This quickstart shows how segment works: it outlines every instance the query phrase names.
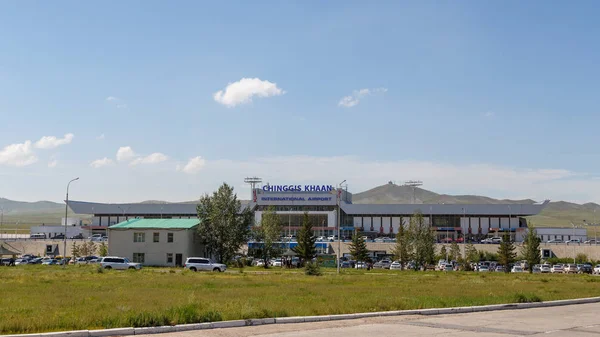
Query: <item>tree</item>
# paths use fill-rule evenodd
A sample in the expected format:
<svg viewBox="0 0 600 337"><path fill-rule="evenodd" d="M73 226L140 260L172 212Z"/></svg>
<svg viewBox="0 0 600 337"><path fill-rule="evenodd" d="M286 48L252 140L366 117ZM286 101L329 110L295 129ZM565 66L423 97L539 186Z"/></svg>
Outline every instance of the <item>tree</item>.
<svg viewBox="0 0 600 337"><path fill-rule="evenodd" d="M435 259L435 247L434 236L429 225L425 223L422 213L418 211L413 214L411 218L409 228L409 237L412 242L414 248L413 255L415 263L415 268L422 267L425 269L426 264L433 264Z"/></svg>
<svg viewBox="0 0 600 337"><path fill-rule="evenodd" d="M80 249L79 244L78 246L76 242L74 242L72 246L71 252L71 256L74 258L76 258L80 256Z"/></svg>
<svg viewBox="0 0 600 337"><path fill-rule="evenodd" d="M355 231L352 237L352 240L349 246L350 253L353 259L358 262L362 262L367 261L369 257L368 254L368 250L366 246L366 243L363 237L359 235L358 231Z"/></svg>
<svg viewBox="0 0 600 337"><path fill-rule="evenodd" d="M515 247L508 233L505 233L498 249L498 260L499 264L504 266L504 272L506 273L510 272L509 265L514 261L516 256Z"/></svg>
<svg viewBox="0 0 600 337"><path fill-rule="evenodd" d="M260 226L257 227L255 233L255 238L263 242L263 247L261 251L261 256L265 262L264 264L264 268L269 268L269 261L280 253L280 248L274 244L281 234L282 228L279 216L275 212L275 206L269 206L263 213L261 219Z"/></svg>
<svg viewBox="0 0 600 337"><path fill-rule="evenodd" d="M309 216L306 211L304 214L302 226L297 236L297 240L298 244L293 250L300 257L303 264L307 261L311 261L316 255L316 248L315 246L316 238L313 234L313 226L310 220Z"/></svg>
<svg viewBox="0 0 600 337"><path fill-rule="evenodd" d="M474 263L479 262L479 254L477 250L473 244L471 243L470 243L466 245L465 250L465 269L467 270L471 270L471 264Z"/></svg>
<svg viewBox="0 0 600 337"><path fill-rule="evenodd" d="M396 238L396 244L394 248L393 253L395 257L400 263L402 270L410 260L410 253L412 249L408 235L407 231L404 227L404 223L401 221Z"/></svg>
<svg viewBox="0 0 600 337"><path fill-rule="evenodd" d="M199 243L203 244L207 254L223 264L229 262L247 240L250 232L249 229L253 219L253 211L247 208L242 210L241 203L234 192L232 187L225 183L211 195L205 195L201 198L197 207L197 211L200 222L197 232L199 239Z"/></svg>
<svg viewBox="0 0 600 337"><path fill-rule="evenodd" d="M98 253L101 257L107 256L108 254L108 248L104 241L102 242L99 248Z"/></svg>
<svg viewBox="0 0 600 337"><path fill-rule="evenodd" d="M96 246L93 242L89 241L90 242L84 242L79 248L79 252L80 256L91 256L95 254L96 252L97 247Z"/></svg>
<svg viewBox="0 0 600 337"><path fill-rule="evenodd" d="M540 247L541 239L537 236L537 232L531 222L528 226L528 230L523 242L521 249L521 253L527 262L529 272L532 273L534 265L541 263L541 254Z"/></svg>
<svg viewBox="0 0 600 337"><path fill-rule="evenodd" d="M461 259L461 255L459 246L457 242L452 242L451 246L450 247L450 259L453 261L458 261Z"/></svg>
<svg viewBox="0 0 600 337"><path fill-rule="evenodd" d="M441 245L443 246L440 249L440 258L442 259L446 259L448 258L448 254L447 249L445 245Z"/></svg>

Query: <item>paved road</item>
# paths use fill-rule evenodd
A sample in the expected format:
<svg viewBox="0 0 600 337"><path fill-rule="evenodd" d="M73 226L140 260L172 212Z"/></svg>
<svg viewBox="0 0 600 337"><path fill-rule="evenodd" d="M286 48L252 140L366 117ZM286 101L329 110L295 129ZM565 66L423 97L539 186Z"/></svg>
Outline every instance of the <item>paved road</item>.
<svg viewBox="0 0 600 337"><path fill-rule="evenodd" d="M441 336L445 337L462 336L496 336L500 337L515 336L546 336L550 337L563 336L577 337L582 336L600 336L600 303L547 308L525 309L463 314L431 316L410 316L386 317L339 321L274 325L193 331L165 334L160 337L201 337L216 336L223 337L246 336L321 337L390 336Z"/></svg>

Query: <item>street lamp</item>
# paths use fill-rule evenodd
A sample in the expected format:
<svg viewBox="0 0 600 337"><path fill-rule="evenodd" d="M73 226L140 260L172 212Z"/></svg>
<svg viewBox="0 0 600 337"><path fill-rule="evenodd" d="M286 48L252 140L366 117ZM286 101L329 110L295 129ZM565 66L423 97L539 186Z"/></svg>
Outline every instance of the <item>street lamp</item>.
<svg viewBox="0 0 600 337"><path fill-rule="evenodd" d="M66 246L67 232L68 212L69 189L70 183L80 179L79 178L78 176L77 178L73 179L68 182L66 191L65 212L65 221L64 226L65 226L63 242L63 264L63 268L65 268L67 263L64 259L66 256Z"/></svg>
<svg viewBox="0 0 600 337"><path fill-rule="evenodd" d="M338 184L337 197L337 205L338 210L337 215L338 229L337 234L338 238L338 244L337 265L337 274L341 273L340 272L341 256L341 209L340 211L341 205L341 185L346 182L345 178L343 181Z"/></svg>
<svg viewBox="0 0 600 337"><path fill-rule="evenodd" d="M573 243L573 264L577 263L576 262L575 246ZM572 228L573 226L573 231L572 240L576 239L575 238L575 230L576 226L575 224L571 222Z"/></svg>

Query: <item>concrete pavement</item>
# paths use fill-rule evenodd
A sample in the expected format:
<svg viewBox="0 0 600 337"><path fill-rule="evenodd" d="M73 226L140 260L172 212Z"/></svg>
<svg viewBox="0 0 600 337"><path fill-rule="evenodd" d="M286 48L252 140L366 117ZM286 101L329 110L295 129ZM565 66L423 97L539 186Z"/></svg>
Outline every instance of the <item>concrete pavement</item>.
<svg viewBox="0 0 600 337"><path fill-rule="evenodd" d="M234 328L192 331L162 334L159 337L200 337L217 336L221 337L248 336L321 337L349 337L370 335L379 337L390 336L433 336L437 335L446 337L461 336L546 336L550 337L563 336L600 336L600 303L573 305L555 307L485 312L432 316L406 316L384 317L339 321L332 321L312 323L280 324Z"/></svg>

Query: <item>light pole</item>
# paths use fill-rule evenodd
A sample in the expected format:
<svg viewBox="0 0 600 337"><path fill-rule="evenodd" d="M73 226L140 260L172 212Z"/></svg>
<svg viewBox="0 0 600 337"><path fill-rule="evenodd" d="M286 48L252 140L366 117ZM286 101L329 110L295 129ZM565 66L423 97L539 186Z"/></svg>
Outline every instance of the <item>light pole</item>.
<svg viewBox="0 0 600 337"><path fill-rule="evenodd" d="M123 217L124 218L125 218L125 214L126 210L128 210L132 207L130 206L128 207L124 210L121 206L117 205L117 209L118 208L122 211ZM162 213L162 209L161 207L161 211ZM161 217L162 219L162 214ZM110 224L109 225L110 227Z"/></svg>
<svg viewBox="0 0 600 337"><path fill-rule="evenodd" d="M341 273L340 272L341 256L341 209L340 211L341 205L341 185L347 180L343 180L342 182L338 184L337 195L337 218L338 232L337 230L338 242L337 267L337 274Z"/></svg>
<svg viewBox="0 0 600 337"><path fill-rule="evenodd" d="M571 222L572 228L573 226L573 231L572 240L576 239L575 238L575 230L576 226L575 224ZM573 264L577 263L576 262L575 250L575 246L573 243Z"/></svg>
<svg viewBox="0 0 600 337"><path fill-rule="evenodd" d="M63 241L63 262L66 255L66 246L67 232L68 212L69 189L70 183L74 181L79 180L79 176L78 178L73 179L68 182L66 191L65 212L65 221L64 225L65 227ZM67 264L67 262L63 263L63 268L65 268Z"/></svg>
<svg viewBox="0 0 600 337"><path fill-rule="evenodd" d="M511 226L511 222L512 210L510 205L508 205L509 213L508 224L509 238L511 235L511 230L510 232Z"/></svg>

